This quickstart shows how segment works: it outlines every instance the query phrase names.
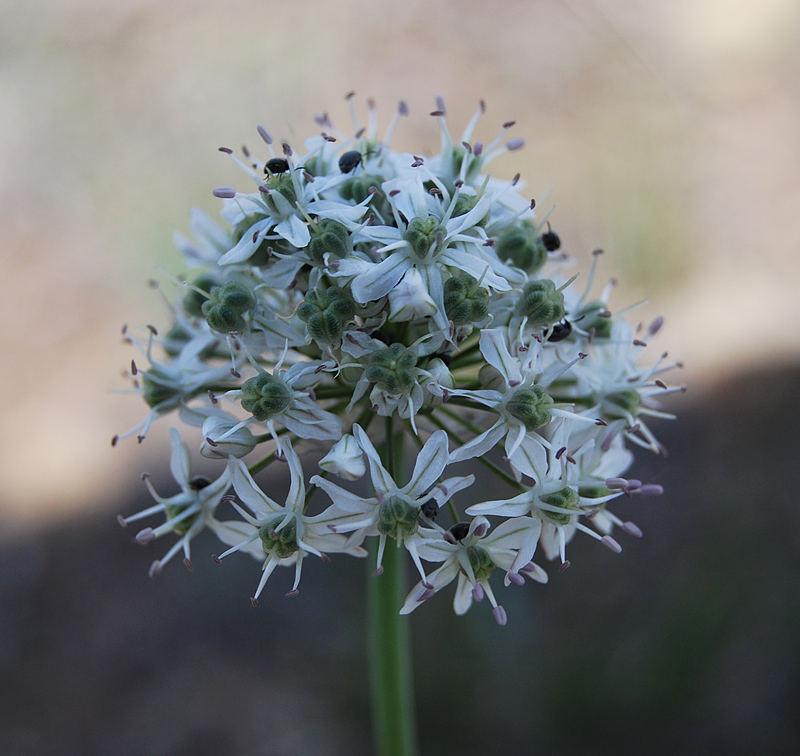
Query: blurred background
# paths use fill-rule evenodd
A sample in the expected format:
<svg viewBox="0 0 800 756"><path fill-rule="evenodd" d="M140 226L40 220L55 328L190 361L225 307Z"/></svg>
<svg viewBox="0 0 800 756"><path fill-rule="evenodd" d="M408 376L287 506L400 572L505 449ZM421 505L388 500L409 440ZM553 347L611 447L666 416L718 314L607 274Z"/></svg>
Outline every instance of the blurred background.
<svg viewBox="0 0 800 756"><path fill-rule="evenodd" d="M157 424L144 444L108 442L145 416L139 398L113 393L127 386L119 374L135 354L120 342L120 326L167 325L167 312L147 280L183 271L170 235L187 229L190 206L219 211L212 187L248 181L217 147L259 146L256 123L297 144L317 129L312 116L323 111L349 131L345 93L354 90L363 117L368 96L386 125L400 98L410 105L392 146L428 155L438 147L433 97L444 95L451 130L459 134L481 97L489 106L476 137L488 140L511 118L527 147L497 162L494 173L508 178L520 170L531 197L551 196L553 227L584 270L592 248L605 249L601 278L616 277L615 310L647 297L642 320L662 313L668 322L657 343L687 366L678 377L691 391L673 405L681 419L655 428L672 453L667 460L640 459L637 476L666 486L666 496L626 511L646 532L619 557L580 540L572 545L570 571L509 596L509 626L499 631L483 606L455 619L445 595L413 617L423 753L466 754L500 746L506 754L795 754L800 747L800 527L800 444L793 426L800 414L800 7L795 0L677 0L661 4L627 0L363 1L0 0L0 251L3 274L0 386L5 401L0 420L0 754L65 754L370 754L361 586L365 566L353 560L309 566L299 600L288 601L278 579L255 611L248 605L258 566L246 559L214 568L211 542L198 542L195 574L173 563L156 582L146 578L150 559L113 520L145 506L142 469L168 494L168 420Z"/></svg>

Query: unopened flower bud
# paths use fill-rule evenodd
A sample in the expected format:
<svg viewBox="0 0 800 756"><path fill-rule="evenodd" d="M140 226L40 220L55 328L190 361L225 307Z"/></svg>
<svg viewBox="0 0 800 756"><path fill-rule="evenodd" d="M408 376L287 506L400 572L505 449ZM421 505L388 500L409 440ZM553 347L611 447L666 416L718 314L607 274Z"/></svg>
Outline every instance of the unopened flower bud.
<svg viewBox="0 0 800 756"><path fill-rule="evenodd" d="M332 447L330 451L319 463L320 468L341 478L348 480L360 479L366 473L366 468L361 449L352 435L346 434Z"/></svg>
<svg viewBox="0 0 800 756"><path fill-rule="evenodd" d="M456 275L447 280L444 285L444 301L447 317L456 325L461 325L483 321L488 315L488 308L489 294L488 290L478 285L477 281L470 275L465 273Z"/></svg>
<svg viewBox="0 0 800 756"><path fill-rule="evenodd" d="M254 296L245 288L236 282L230 282L222 286L216 286L210 289L210 298L202 304L201 311L212 329L221 333L227 333L233 331L242 331L246 328L247 322L245 315L249 313L254 309L256 302Z"/></svg>
<svg viewBox="0 0 800 756"><path fill-rule="evenodd" d="M218 416L209 416L204 422L202 428L203 441L200 448L201 454L205 457L213 459L226 459L230 457L242 458L256 447L256 440L248 428L244 427L231 431L240 422L233 418Z"/></svg>
<svg viewBox="0 0 800 756"><path fill-rule="evenodd" d="M330 219L324 219L318 223L318 230L312 230L312 237L306 249L308 256L315 262L321 264L324 260L324 255L328 254L340 259L347 256L350 250L349 233L345 225Z"/></svg>
<svg viewBox="0 0 800 756"><path fill-rule="evenodd" d="M515 391L506 402L505 407L507 412L522 423L528 431L532 431L550 423L550 411L555 401L539 386L534 385L528 388L521 388Z"/></svg>

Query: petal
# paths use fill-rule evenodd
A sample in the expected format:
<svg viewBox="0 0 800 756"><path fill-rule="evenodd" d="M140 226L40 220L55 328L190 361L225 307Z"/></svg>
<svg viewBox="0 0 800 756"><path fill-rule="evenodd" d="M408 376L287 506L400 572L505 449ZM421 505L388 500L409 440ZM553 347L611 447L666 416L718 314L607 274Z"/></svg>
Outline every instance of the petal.
<svg viewBox="0 0 800 756"><path fill-rule="evenodd" d="M356 277L351 284L351 291L355 300L360 303L365 303L376 300L386 295L402 278L405 273L411 266L411 262L403 252L398 251L391 254L383 261L374 265L366 272Z"/></svg>
<svg viewBox="0 0 800 756"><path fill-rule="evenodd" d="M171 428L171 435L172 454L170 462L170 467L173 477L184 490L189 486L189 478L191 474L190 461L188 450L182 440L179 431L175 428Z"/></svg>
<svg viewBox="0 0 800 756"><path fill-rule="evenodd" d="M369 462L372 481L373 485L377 491L385 492L397 490L397 486L395 482L383 466L377 451L372 444L368 436L358 424L353 425L353 432L361 448L367 456Z"/></svg>
<svg viewBox="0 0 800 756"><path fill-rule="evenodd" d="M443 430L437 430L425 443L416 460L411 480L403 490L413 498L417 498L430 489L439 478L447 465L449 455L447 433Z"/></svg>
<svg viewBox="0 0 800 756"><path fill-rule="evenodd" d="M522 381L522 377L517 360L510 355L505 338L505 329L496 328L482 330L480 338L480 350L487 362L500 371L509 386L519 385Z"/></svg>

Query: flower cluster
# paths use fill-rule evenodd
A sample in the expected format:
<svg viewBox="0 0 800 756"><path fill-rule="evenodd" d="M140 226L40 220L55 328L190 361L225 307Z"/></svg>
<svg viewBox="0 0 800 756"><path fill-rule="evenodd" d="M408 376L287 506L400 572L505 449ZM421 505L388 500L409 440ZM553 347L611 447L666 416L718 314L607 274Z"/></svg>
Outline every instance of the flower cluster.
<svg viewBox="0 0 800 756"><path fill-rule="evenodd" d="M363 128L350 98L354 127L348 135L336 130L326 115L316 119L321 130L298 151L286 141L278 145L261 125L262 155L245 150L241 160L222 148L253 180L253 192L219 186L224 226L195 209L189 222L194 238L175 236L190 272L170 304L172 323L162 336L151 326L146 348L125 331L147 358L148 368L132 366L133 383L150 408L145 420L123 436L144 438L153 420L176 411L185 423L201 428L200 454L225 466L215 482L191 477L188 450L174 429L172 469L182 493L164 499L146 482L158 505L120 521L126 523L162 512L165 522L135 536L143 544L170 532L179 540L151 569L155 574L180 550L189 566L191 538L207 527L229 548L215 559L243 550L263 563L254 603L276 566L295 565L294 596L305 557L342 552L364 557L364 543L375 538L378 576L388 540L407 551L421 578L400 610L407 614L454 580L456 613L487 596L499 625L507 618L489 580L497 570L505 586L548 577L533 560L538 553L567 567L566 546L578 530L619 552L614 527L639 537L639 528L612 515L607 505L619 496L660 494L662 487L623 477L632 462L631 444L663 452L646 419L664 416L657 399L673 390L661 378L672 367L663 355L647 362L643 354L662 321L634 327L608 304L611 287L592 298L597 253L584 285L547 219L537 220L534 201L523 196L519 174L510 181L495 179L486 169L498 155L523 147L522 139L508 139L509 121L488 145L473 139L483 103L455 144L447 128L444 102L433 112L442 138L439 154L428 158L394 151L389 143L407 108L401 103L381 140L372 102ZM497 475L503 496L476 504L473 475L451 474L449 466L476 459ZM286 500L280 504L261 490L252 475L277 460L287 461L291 480ZM410 478L401 460L408 446L418 450ZM222 521L222 510L236 510L241 517ZM369 473L372 489L355 482Z"/></svg>

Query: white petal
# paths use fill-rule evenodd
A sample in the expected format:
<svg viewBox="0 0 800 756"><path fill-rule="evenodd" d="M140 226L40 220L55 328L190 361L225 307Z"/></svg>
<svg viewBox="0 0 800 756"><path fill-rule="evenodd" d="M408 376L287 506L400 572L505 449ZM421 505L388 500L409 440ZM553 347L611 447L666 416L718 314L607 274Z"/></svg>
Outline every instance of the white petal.
<svg viewBox="0 0 800 756"><path fill-rule="evenodd" d="M447 435L444 430L437 430L425 443L416 460L411 480L404 490L413 498L420 496L431 488L441 475L448 463L448 444Z"/></svg>

